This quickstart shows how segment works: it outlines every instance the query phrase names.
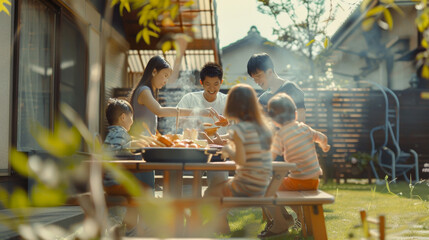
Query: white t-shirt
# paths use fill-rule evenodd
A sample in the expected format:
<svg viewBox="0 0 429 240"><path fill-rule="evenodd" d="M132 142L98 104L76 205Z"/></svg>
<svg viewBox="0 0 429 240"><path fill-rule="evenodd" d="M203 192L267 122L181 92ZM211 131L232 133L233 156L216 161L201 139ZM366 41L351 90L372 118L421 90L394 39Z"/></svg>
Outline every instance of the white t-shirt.
<svg viewBox="0 0 429 240"><path fill-rule="evenodd" d="M216 101L209 102L204 98L203 93L205 91L200 91L198 92L192 92L184 95L180 101L176 106L181 108L202 109L213 107L219 114L223 114L226 103L227 95L220 92L217 93ZM204 123L213 123L213 120L211 118L203 117L197 117ZM218 133L221 135L227 134L227 127L222 127L218 129Z"/></svg>

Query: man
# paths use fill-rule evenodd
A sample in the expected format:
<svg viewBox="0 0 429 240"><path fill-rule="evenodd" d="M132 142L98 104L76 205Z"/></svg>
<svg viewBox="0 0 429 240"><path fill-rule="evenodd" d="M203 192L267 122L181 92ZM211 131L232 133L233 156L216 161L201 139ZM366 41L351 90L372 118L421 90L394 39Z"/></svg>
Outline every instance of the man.
<svg viewBox="0 0 429 240"><path fill-rule="evenodd" d="M213 107L219 114L223 113L225 107L227 96L220 92L221 85L223 81L223 71L221 66L215 63L206 63L203 67L200 73L200 83L203 87L203 91L193 92L184 95L177 105L177 107L184 108L201 109ZM218 131L219 134L224 135L228 133L226 127L221 127ZM200 120L204 123L213 123L213 119L209 118L205 118L201 117Z"/></svg>
<svg viewBox="0 0 429 240"><path fill-rule="evenodd" d="M203 87L203 91L193 92L184 95L176 107L184 108L201 109L213 107L218 113L223 114L226 103L227 95L219 92L223 79L223 71L221 65L214 63L206 63L203 67L200 73L200 83ZM207 173L208 185L216 184L220 182L228 180L228 172L218 171L210 171ZM223 145L224 141L219 135L227 135L227 127L220 127L217 132L215 139L211 139L206 135L205 137L209 140L213 140L214 143ZM213 119L200 117L203 123L213 123Z"/></svg>
<svg viewBox="0 0 429 240"><path fill-rule="evenodd" d="M259 102L266 108L268 102L274 95L278 93L283 92L289 95L294 101L297 107L298 121L305 122L305 113L304 94L302 90L294 83L288 80L283 79L278 76L274 69L274 65L270 56L266 53L260 53L252 55L247 64L247 69L248 73L261 88L266 91L259 97Z"/></svg>

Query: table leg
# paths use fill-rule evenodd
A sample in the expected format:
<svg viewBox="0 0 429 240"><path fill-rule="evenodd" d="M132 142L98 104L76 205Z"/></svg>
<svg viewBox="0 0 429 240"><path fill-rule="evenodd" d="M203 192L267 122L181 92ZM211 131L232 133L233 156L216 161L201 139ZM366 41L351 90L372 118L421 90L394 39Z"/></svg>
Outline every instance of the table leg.
<svg viewBox="0 0 429 240"><path fill-rule="evenodd" d="M182 197L183 179L183 171L173 170L165 170L164 173L164 194L174 197Z"/></svg>
<svg viewBox="0 0 429 240"><path fill-rule="evenodd" d="M194 197L201 197L202 195L202 171L194 170L196 171L193 171L192 191L193 198Z"/></svg>
<svg viewBox="0 0 429 240"><path fill-rule="evenodd" d="M304 206L304 211L306 227L307 227L307 232L310 236L314 236L314 240L324 240L328 239L327 236L325 223L323 207L322 205L313 205L311 206Z"/></svg>

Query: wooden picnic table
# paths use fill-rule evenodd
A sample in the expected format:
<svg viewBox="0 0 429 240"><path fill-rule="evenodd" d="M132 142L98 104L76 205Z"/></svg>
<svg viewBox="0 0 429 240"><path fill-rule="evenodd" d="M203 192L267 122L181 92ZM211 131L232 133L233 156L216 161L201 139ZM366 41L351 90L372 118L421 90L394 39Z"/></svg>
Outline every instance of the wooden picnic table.
<svg viewBox="0 0 429 240"><path fill-rule="evenodd" d="M192 195L195 197L202 197L202 176L204 171L234 171L236 168L234 161L199 163L166 163L146 162L142 160L113 160L108 162L119 164L131 172L142 172L152 170L162 170L163 172L164 183L163 188L163 194L173 197L182 197L183 179L183 171L193 171L192 190ZM281 171L284 177L289 170L295 169L296 165L294 164L281 162L273 162L273 171Z"/></svg>

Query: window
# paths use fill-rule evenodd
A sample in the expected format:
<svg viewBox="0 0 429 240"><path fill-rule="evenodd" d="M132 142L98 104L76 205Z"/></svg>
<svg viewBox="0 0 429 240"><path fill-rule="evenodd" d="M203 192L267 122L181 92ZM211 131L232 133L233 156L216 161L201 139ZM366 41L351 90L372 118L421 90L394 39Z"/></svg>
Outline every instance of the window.
<svg viewBox="0 0 429 240"><path fill-rule="evenodd" d="M19 37L17 54L18 60L14 62L18 65L14 74L18 82L14 85L16 94L15 119L16 139L15 143L18 150L22 151L41 150L32 136L31 127L34 122L39 122L42 126L52 129L55 118L58 114L59 102L65 102L75 109L85 120L86 102L86 91L87 73L86 69L87 49L84 36L85 32L82 32L77 23L63 13L63 9L58 8L41 0L25 0L20 2L18 9L19 14L17 28L19 32Z"/></svg>

